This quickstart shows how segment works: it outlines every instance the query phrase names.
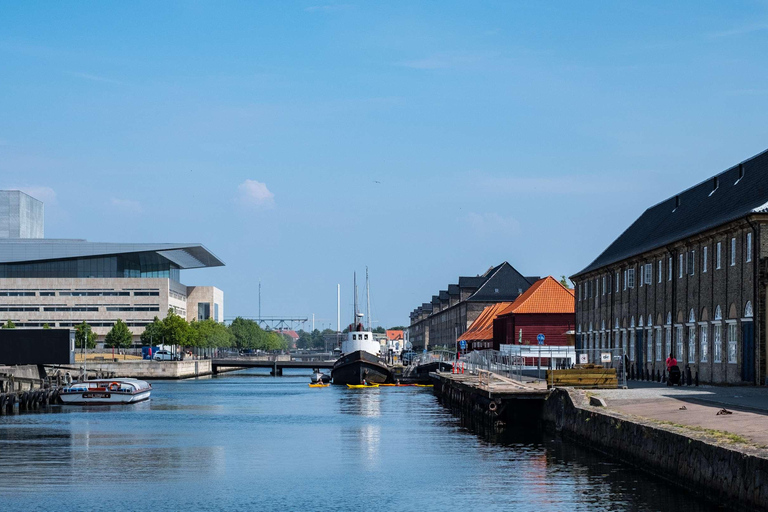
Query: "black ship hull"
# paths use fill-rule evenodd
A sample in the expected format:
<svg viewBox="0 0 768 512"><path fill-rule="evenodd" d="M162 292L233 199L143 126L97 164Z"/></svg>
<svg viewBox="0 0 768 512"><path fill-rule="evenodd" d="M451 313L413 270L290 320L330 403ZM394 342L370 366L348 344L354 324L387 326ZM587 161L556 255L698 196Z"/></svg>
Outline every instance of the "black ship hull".
<svg viewBox="0 0 768 512"><path fill-rule="evenodd" d="M442 361L436 361L418 365L406 373L401 380L401 383L406 384L430 384L431 380L429 374L435 372L444 372L449 373L452 371L453 367L451 363Z"/></svg>
<svg viewBox="0 0 768 512"><path fill-rule="evenodd" d="M382 384L392 382L392 373L386 364L385 364L376 356L364 351L356 351L349 354L342 355L336 362L333 367L331 374L333 384L342 385L348 384L353 385L360 385L364 383L371 384Z"/></svg>

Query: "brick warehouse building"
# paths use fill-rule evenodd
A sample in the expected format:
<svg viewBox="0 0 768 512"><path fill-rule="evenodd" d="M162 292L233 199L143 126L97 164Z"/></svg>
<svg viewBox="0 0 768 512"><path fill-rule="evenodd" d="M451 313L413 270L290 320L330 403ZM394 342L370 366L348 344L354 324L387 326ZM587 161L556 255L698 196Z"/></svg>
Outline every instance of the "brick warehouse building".
<svg viewBox="0 0 768 512"><path fill-rule="evenodd" d="M768 155L766 151L648 209L595 260L572 278L576 288L576 347L594 348L623 347L636 372L663 372L666 356L673 351L682 369L689 364L692 375L698 374L700 381L714 383L761 383L766 381L766 262L768 258Z"/></svg>
<svg viewBox="0 0 768 512"><path fill-rule="evenodd" d="M458 284L451 284L432 298L431 302L423 304L410 313L409 339L415 350L422 350L437 346L455 347L458 336L464 333L487 306L501 302L512 302L530 287L539 277L525 277L507 262L488 269L483 275L467 277L459 277Z"/></svg>

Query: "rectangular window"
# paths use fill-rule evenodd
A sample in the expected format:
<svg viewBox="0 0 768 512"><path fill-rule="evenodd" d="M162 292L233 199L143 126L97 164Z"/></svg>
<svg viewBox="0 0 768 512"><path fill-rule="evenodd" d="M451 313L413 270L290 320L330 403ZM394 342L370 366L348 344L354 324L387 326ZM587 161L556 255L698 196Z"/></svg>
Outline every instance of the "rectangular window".
<svg viewBox="0 0 768 512"><path fill-rule="evenodd" d="M577 285L577 292L578 300L581 301L582 299L582 294L581 296L582 290L582 289L581 285Z"/></svg>
<svg viewBox="0 0 768 512"><path fill-rule="evenodd" d="M665 349L664 353L665 359L671 352L672 348L671 344L672 336L672 332L671 327L666 327L665 332Z"/></svg>
<svg viewBox="0 0 768 512"><path fill-rule="evenodd" d="M652 278L653 280L652 273L652 265L653 264L649 263L645 265L645 283L649 285L652 284Z"/></svg>
<svg viewBox="0 0 768 512"><path fill-rule="evenodd" d="M661 328L656 328L656 341L655 346L656 356L655 361L662 361L662 333Z"/></svg>
<svg viewBox="0 0 768 512"><path fill-rule="evenodd" d="M628 270L625 269L624 272L624 281L623 288L626 292L627 289L628 281Z"/></svg>
<svg viewBox="0 0 768 512"><path fill-rule="evenodd" d="M714 340L713 353L714 363L722 363L722 325L718 324L713 325L714 336Z"/></svg>
<svg viewBox="0 0 768 512"><path fill-rule="evenodd" d="M627 278L628 282L627 284L630 289L635 287L635 269L633 268L628 270Z"/></svg>
<svg viewBox="0 0 768 512"><path fill-rule="evenodd" d="M695 363L696 345L696 325L691 325L688 329L688 357L687 359L688 363Z"/></svg>
<svg viewBox="0 0 768 512"><path fill-rule="evenodd" d="M622 332L622 348L625 355L627 352L627 332L628 331L624 330Z"/></svg>
<svg viewBox="0 0 768 512"><path fill-rule="evenodd" d="M709 355L708 344L708 326L703 324L700 328L700 363L707 363Z"/></svg>
<svg viewBox="0 0 768 512"><path fill-rule="evenodd" d="M654 337L653 330L649 329L648 328L647 333L646 341L647 351L646 362L653 362L653 357Z"/></svg>
<svg viewBox="0 0 768 512"><path fill-rule="evenodd" d="M747 262L751 262L752 258L752 233L747 233L746 246L746 260Z"/></svg>
<svg viewBox="0 0 768 512"><path fill-rule="evenodd" d="M736 238L732 238L731 241L730 266L735 266L736 262Z"/></svg>
<svg viewBox="0 0 768 512"><path fill-rule="evenodd" d="M695 262L696 252L697 251L693 250L688 253L687 258L687 267L688 267L687 271L688 275L692 276L695 275Z"/></svg>
<svg viewBox="0 0 768 512"><path fill-rule="evenodd" d="M683 356L683 326L676 326L676 351L675 355L677 359L682 360Z"/></svg>
<svg viewBox="0 0 768 512"><path fill-rule="evenodd" d="M659 260L658 263L658 283L660 284L662 283L663 267L663 260Z"/></svg>
<svg viewBox="0 0 768 512"><path fill-rule="evenodd" d="M702 273L706 273L707 272L708 260L708 247L705 246L703 249L703 258Z"/></svg>
<svg viewBox="0 0 768 512"><path fill-rule="evenodd" d="M639 285L641 288L644 284L644 268L645 268L643 264L640 264L639 267Z"/></svg>
<svg viewBox="0 0 768 512"><path fill-rule="evenodd" d="M728 364L737 364L737 323L728 323Z"/></svg>
<svg viewBox="0 0 768 512"><path fill-rule="evenodd" d="M680 253L679 256L679 278L682 278L683 276L684 261L684 257L683 253Z"/></svg>
<svg viewBox="0 0 768 512"><path fill-rule="evenodd" d="M721 265L722 261L721 260L722 246L722 242L717 242L716 247L716 269L721 269Z"/></svg>
<svg viewBox="0 0 768 512"><path fill-rule="evenodd" d="M611 277L609 274L607 278L608 282L608 294L611 294L612 290L612 286Z"/></svg>
<svg viewBox="0 0 768 512"><path fill-rule="evenodd" d="M671 257L669 257L668 262L668 281L671 281L673 277L673 258Z"/></svg>
<svg viewBox="0 0 768 512"><path fill-rule="evenodd" d="M630 334L630 340L629 353L630 361L635 361L636 343L636 332L634 328L632 328Z"/></svg>
<svg viewBox="0 0 768 512"><path fill-rule="evenodd" d="M606 293L606 281L607 279L605 275L602 278L602 295L605 295Z"/></svg>
<svg viewBox="0 0 768 512"><path fill-rule="evenodd" d="M619 272L616 272L615 278L616 286L616 291L617 293L621 290L619 289L620 283L620 276Z"/></svg>

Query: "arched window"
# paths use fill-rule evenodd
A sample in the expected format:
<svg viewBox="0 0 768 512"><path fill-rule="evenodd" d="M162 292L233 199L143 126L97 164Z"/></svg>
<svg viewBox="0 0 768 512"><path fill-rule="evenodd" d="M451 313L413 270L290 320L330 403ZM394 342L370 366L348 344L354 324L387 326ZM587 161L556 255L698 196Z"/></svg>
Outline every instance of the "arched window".
<svg viewBox="0 0 768 512"><path fill-rule="evenodd" d="M650 315L648 315L647 324L645 324L649 327L651 327L653 324L652 316Z"/></svg>
<svg viewBox="0 0 768 512"><path fill-rule="evenodd" d="M601 330L604 331L605 329L605 321L603 320L601 324Z"/></svg>
<svg viewBox="0 0 768 512"><path fill-rule="evenodd" d="M714 320L717 321L722 320L722 315L720 306L718 305L716 308L714 316Z"/></svg>
<svg viewBox="0 0 768 512"><path fill-rule="evenodd" d="M644 321L642 316L640 316L638 322L638 327L642 328L644 325Z"/></svg>
<svg viewBox="0 0 768 512"><path fill-rule="evenodd" d="M577 332L580 333L582 332L581 325L582 324L579 324L577 330L578 328Z"/></svg>
<svg viewBox="0 0 768 512"><path fill-rule="evenodd" d="M671 325L672 323L672 319L671 312L668 312L666 323L666 324Z"/></svg>
<svg viewBox="0 0 768 512"><path fill-rule="evenodd" d="M635 320L634 316L632 316L630 322L630 328L634 328L635 326Z"/></svg>
<svg viewBox="0 0 768 512"><path fill-rule="evenodd" d="M589 328L589 332L592 332L593 330L593 325L590 321Z"/></svg>
<svg viewBox="0 0 768 512"><path fill-rule="evenodd" d="M747 301L745 308L745 318L752 318L753 316L753 309L751 301Z"/></svg>
<svg viewBox="0 0 768 512"><path fill-rule="evenodd" d="M613 328L618 329L619 329L619 320L617 317L615 320L615 327Z"/></svg>
<svg viewBox="0 0 768 512"><path fill-rule="evenodd" d="M695 312L692 308L689 313L689 323L695 323Z"/></svg>

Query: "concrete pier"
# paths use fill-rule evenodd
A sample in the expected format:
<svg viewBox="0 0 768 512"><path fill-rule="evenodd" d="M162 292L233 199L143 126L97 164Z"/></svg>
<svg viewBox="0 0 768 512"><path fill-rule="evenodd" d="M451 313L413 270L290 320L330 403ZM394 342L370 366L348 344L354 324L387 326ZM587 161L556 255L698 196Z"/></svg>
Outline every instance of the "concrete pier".
<svg viewBox="0 0 768 512"><path fill-rule="evenodd" d="M143 360L112 362L88 362L87 369L91 372L98 372L116 377L146 379L183 379L204 376L212 374L212 360L161 361Z"/></svg>
<svg viewBox="0 0 768 512"><path fill-rule="evenodd" d="M545 381L519 382L487 372L481 371L475 374L430 373L434 386L434 393L443 404L458 413L489 424L498 429L513 424L536 423L540 421L542 407L549 393Z"/></svg>

